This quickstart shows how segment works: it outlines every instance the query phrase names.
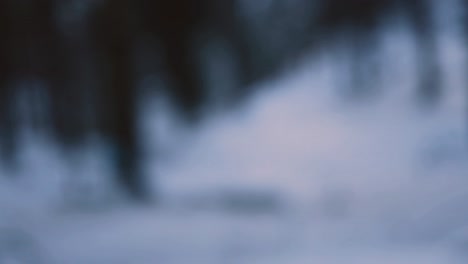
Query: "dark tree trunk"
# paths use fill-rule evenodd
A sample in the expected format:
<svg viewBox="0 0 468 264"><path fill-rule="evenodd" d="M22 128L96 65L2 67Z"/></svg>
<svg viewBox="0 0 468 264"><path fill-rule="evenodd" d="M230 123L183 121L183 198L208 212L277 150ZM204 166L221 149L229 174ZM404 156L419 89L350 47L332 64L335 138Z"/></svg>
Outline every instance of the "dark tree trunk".
<svg viewBox="0 0 468 264"><path fill-rule="evenodd" d="M99 129L114 147L114 159L117 171L117 181L130 197L136 200L146 200L149 196L139 164L140 156L137 128L137 92L134 67L133 48L136 31L134 24L133 10L130 1L122 0L111 0L95 14L95 21L91 25L98 52L103 57L102 70L104 80L102 90L99 95Z"/></svg>
<svg viewBox="0 0 468 264"><path fill-rule="evenodd" d="M420 0L413 0L411 1L404 2L404 7L407 12L406 14L410 21L410 25L413 29L417 43L416 59L417 59L418 74L419 81L416 94L422 104L430 107L435 105L440 99L442 93L441 86L441 71L437 55L436 30L434 26L430 3L430 1Z"/></svg>

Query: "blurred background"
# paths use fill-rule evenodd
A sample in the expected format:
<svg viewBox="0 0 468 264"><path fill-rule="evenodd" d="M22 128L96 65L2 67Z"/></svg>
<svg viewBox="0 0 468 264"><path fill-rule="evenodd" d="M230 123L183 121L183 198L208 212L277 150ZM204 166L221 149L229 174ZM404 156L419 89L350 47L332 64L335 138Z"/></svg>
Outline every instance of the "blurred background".
<svg viewBox="0 0 468 264"><path fill-rule="evenodd" d="M467 87L468 1L456 0L135 0L0 0L0 264L56 264L253 263L324 263L427 263L440 264L465 263L468 259L468 126Z"/></svg>

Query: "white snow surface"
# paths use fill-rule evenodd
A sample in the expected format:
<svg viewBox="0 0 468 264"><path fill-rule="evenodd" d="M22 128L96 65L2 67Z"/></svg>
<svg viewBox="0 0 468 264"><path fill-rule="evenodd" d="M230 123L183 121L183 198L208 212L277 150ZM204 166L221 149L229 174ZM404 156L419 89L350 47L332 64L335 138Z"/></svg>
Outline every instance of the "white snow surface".
<svg viewBox="0 0 468 264"><path fill-rule="evenodd" d="M110 168L99 156L106 148L92 143L76 156L71 167L50 140L25 137L19 181L1 177L0 185L0 263L95 264L190 264L241 263L256 264L359 263L404 264L408 263L443 264L466 263L468 248L468 179L467 144L464 67L465 49L456 33L441 34L440 57L444 70L444 96L441 104L431 111L423 111L415 105L415 78L414 45L408 32L398 27L382 35L381 53L385 73L379 85L380 95L363 102L347 102L338 89L347 61L336 48L307 58L280 76L256 85L261 88L240 109L214 114L198 128L189 130L179 123L167 105L159 104L147 108L142 117L148 156L144 166L152 177L149 181L159 193L159 206L125 204L118 201L109 189ZM77 175L92 188L81 197L79 209L63 202L70 196L66 180ZM10 246L15 239L21 241L16 249ZM104 199L113 205L95 205ZM9 175L9 171L3 167L0 174Z"/></svg>

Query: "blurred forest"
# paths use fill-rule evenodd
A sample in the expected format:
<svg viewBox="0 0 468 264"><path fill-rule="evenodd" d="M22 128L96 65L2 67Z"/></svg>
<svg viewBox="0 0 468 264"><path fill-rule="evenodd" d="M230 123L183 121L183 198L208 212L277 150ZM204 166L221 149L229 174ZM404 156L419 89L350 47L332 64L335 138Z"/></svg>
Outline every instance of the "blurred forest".
<svg viewBox="0 0 468 264"><path fill-rule="evenodd" d="M150 96L167 96L185 123L193 127L207 115L235 107L254 91L251 84L270 77L290 66L304 54L319 54L332 46L346 45L352 58L346 83L346 96L356 101L377 93L375 84L383 73L379 72L378 49L378 35L383 26L402 20L413 36L417 47L416 55L418 63L415 103L430 108L436 106L444 91L440 83L441 67L438 61L436 34L438 29L434 1L424 0L263 0L257 1L235 0L176 0L172 1L134 0L0 0L0 133L2 157L12 170L15 166L15 154L22 130L26 127L38 133L45 133L61 145L64 156L72 156L74 149L95 137L102 139L112 150L109 155L116 169L115 180L133 200L149 200L139 163L142 157L138 120L140 99ZM461 0L458 26L465 26L468 20L463 12L468 4ZM210 66L210 61L216 61L215 66Z"/></svg>
<svg viewBox="0 0 468 264"><path fill-rule="evenodd" d="M281 263L411 263L450 264L467 263L468 241L467 179L468 161L468 0L52 0L0 0L0 263L65 263L69 264L144 263L236 264Z"/></svg>

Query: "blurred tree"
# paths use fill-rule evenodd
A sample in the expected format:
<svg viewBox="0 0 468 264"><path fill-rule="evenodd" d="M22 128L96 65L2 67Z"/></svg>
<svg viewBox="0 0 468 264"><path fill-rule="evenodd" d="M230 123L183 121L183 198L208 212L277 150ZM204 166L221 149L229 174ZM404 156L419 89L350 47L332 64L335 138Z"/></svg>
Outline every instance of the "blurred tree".
<svg viewBox="0 0 468 264"><path fill-rule="evenodd" d="M377 45L377 36L384 23L394 16L403 16L406 20L415 37L417 47L416 54L418 66L419 83L416 97L422 102L433 106L440 97L441 92L440 81L440 71L437 61L437 49L433 21L431 1L427 0L329 0L320 2L312 8L318 9L316 17L311 20L310 32L320 35L322 40L326 43L349 40L352 57L351 72L353 80L351 84L352 94L361 96L370 93L376 86L374 81L377 65L365 65L369 62L369 58L376 53Z"/></svg>
<svg viewBox="0 0 468 264"><path fill-rule="evenodd" d="M0 110L0 136L3 157L14 157L18 131L15 96L21 91L31 89L32 85L17 86L18 81L30 80L26 83L40 82L49 99L48 107L53 135L63 146L66 153L85 141L92 134L96 133L113 146L113 159L117 172L116 180L131 197L137 200L146 200L149 196L140 167L141 154L137 122L140 82L143 76L137 58L137 53L157 53L161 59L161 67L147 70L162 75L167 81L167 91L187 123L194 124L203 117L202 107L207 101L208 94L200 64L199 48L209 42L220 41L231 54L238 83L231 95L233 101L238 101L250 93L249 84L273 74L283 65L306 50L317 50L344 35L348 37L353 60L352 65L353 85L356 94L369 92L370 87L367 83L374 78L368 63L376 51L378 30L384 18L395 15L407 17L417 39L420 80L419 97L434 103L440 95L439 72L436 56L436 45L429 0L328 0L314 1L296 0L292 1L280 0L266 1L264 11L249 16L245 14L246 2L241 0L184 0L164 1L142 0L64 0L0 0ZM147 50L139 50L142 41Z"/></svg>

